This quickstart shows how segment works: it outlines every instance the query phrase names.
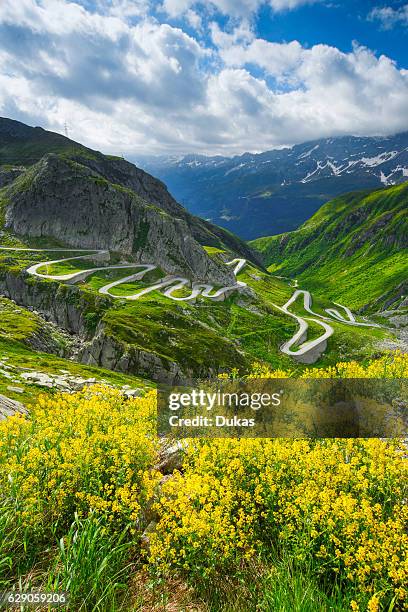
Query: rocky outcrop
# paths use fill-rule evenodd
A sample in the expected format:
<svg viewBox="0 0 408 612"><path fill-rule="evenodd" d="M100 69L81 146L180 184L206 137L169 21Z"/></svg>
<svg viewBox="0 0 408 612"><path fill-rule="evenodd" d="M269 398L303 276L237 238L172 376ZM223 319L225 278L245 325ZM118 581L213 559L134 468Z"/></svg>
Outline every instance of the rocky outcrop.
<svg viewBox="0 0 408 612"><path fill-rule="evenodd" d="M66 357L71 356L77 361L86 365L94 365L108 369L149 378L153 380L169 384L184 383L198 375L208 375L208 368L201 372L195 372L189 369L182 368L175 362L159 356L154 353L121 342L106 334L103 324L100 320L95 329L90 329L87 316L90 305L88 301L89 296L76 287L32 278L24 273L18 274L7 272L0 275L0 293L19 304L36 311L47 320L52 322L76 337L74 342L67 346ZM96 296L91 308L99 310L101 319L106 308L111 305L111 300L102 296ZM49 352L60 353L49 344ZM39 346L39 350L47 350Z"/></svg>
<svg viewBox="0 0 408 612"><path fill-rule="evenodd" d="M193 237L199 244L204 245L229 249L242 257L262 266L261 259L246 243L230 232L205 220L192 215L172 197L164 183L122 158L108 158L102 155L94 156L77 155L74 160L91 169L112 183L121 185L131 190L146 201L155 205L162 209L170 215L184 221Z"/></svg>
<svg viewBox="0 0 408 612"><path fill-rule="evenodd" d="M11 399L5 396L0 394L0 421L10 416L17 414L23 414L21 415L27 414L27 410L23 404L17 401Z"/></svg>
<svg viewBox="0 0 408 612"><path fill-rule="evenodd" d="M26 168L22 167L0 167L0 189L12 183L16 179L24 172L25 172Z"/></svg>
<svg viewBox="0 0 408 612"><path fill-rule="evenodd" d="M167 384L186 383L193 375L184 372L177 363L160 357L153 353L130 346L126 346L105 333L103 324L101 324L93 340L84 344L76 356L77 360L84 364L97 366L116 371L146 377Z"/></svg>
<svg viewBox="0 0 408 612"><path fill-rule="evenodd" d="M397 286L393 288L382 295L372 304L370 304L370 310L374 312L379 311L379 312L391 310L405 308L408 304L408 281L404 281ZM364 312L369 308L363 308L360 312Z"/></svg>
<svg viewBox="0 0 408 612"><path fill-rule="evenodd" d="M154 262L170 273L183 273L200 280L208 279L221 283L233 283L232 271L208 256L200 244L193 237L184 219L175 217L142 199L130 190L109 182L87 167L63 159L56 155L47 155L9 187L7 195L9 202L6 213L6 228L19 235L38 237L52 237L75 248L108 249L144 263Z"/></svg>
<svg viewBox="0 0 408 612"><path fill-rule="evenodd" d="M70 333L86 337L91 335L88 328L86 314L90 306L85 295L77 287L33 279L27 273L16 274L7 272L0 275L0 293L29 309L34 309L47 319L52 321L59 326ZM95 305L103 310L104 302L109 305L110 301L102 296L95 296Z"/></svg>
<svg viewBox="0 0 408 612"><path fill-rule="evenodd" d="M59 239L65 244L105 248L109 246L125 254L134 253L139 256L138 248L134 249L134 241L146 242L143 250L164 257L168 254L165 271L189 273L192 269L198 279L224 282L231 274L225 271L220 261L212 261L201 247L210 246L229 251L234 255L261 264L258 255L244 242L230 232L192 215L175 201L162 182L123 158L103 155L69 139L62 135L5 118L0 118L0 188L12 184L14 188L4 198L10 201L10 212L7 218L8 227L31 236L48 236ZM158 232L149 233L147 227L157 223ZM143 209L142 204L151 208L150 213ZM163 234L163 224L171 225ZM136 227L132 228L136 209ZM96 225L89 224L89 217ZM158 256L154 263L161 262ZM13 220L13 209L17 216ZM160 220L160 214L166 218Z"/></svg>
<svg viewBox="0 0 408 612"><path fill-rule="evenodd" d="M226 285L235 283L232 270L225 265L221 258L210 257L194 236L191 227L194 223L184 210L167 195L162 208L143 199L131 189L109 181L95 170L79 163L53 154L46 156L14 181L6 190L6 228L16 234L33 237L50 237L75 248L106 249L143 263L155 263L168 273L183 274L192 279ZM138 190L146 196L150 183L145 179L144 187ZM208 243L214 238L208 230ZM152 188L152 193L159 197L159 193ZM150 176L153 186L155 180Z"/></svg>

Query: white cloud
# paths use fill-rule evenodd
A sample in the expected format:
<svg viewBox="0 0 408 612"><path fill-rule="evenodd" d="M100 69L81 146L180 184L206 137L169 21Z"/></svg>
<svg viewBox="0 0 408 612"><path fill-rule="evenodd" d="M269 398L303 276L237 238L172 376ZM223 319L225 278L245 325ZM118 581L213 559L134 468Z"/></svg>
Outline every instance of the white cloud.
<svg viewBox="0 0 408 612"><path fill-rule="evenodd" d="M269 3L274 10L277 11L292 10L304 5L310 4L314 4L323 0L269 0Z"/></svg>
<svg viewBox="0 0 408 612"><path fill-rule="evenodd" d="M369 13L368 18L371 21L379 21L384 29L390 29L399 24L408 25L408 4L406 4L398 8L394 8L389 6L381 7L376 7Z"/></svg>
<svg viewBox="0 0 408 612"><path fill-rule="evenodd" d="M162 8L171 17L178 17L187 13L189 9L199 6L203 9L217 11L232 18L248 18L258 11L261 6L269 6L276 12L295 9L303 5L324 1L322 0L226 0L163 0Z"/></svg>
<svg viewBox="0 0 408 612"><path fill-rule="evenodd" d="M100 10L106 11L107 14L124 19L146 15L149 8L149 0L99 0L97 7Z"/></svg>
<svg viewBox="0 0 408 612"><path fill-rule="evenodd" d="M0 4L0 114L62 132L67 121L71 137L106 152L131 154L191 151L237 153L247 150L257 151L320 137L351 133L364 135L385 134L408 129L408 70L401 70L386 56L377 57L368 49L357 46L347 54L326 44L305 48L299 42L277 43L256 38L246 20L241 20L235 29L223 32L215 23L211 24L212 41L216 48L211 51L181 30L141 14L135 21L124 13L90 11L83 0L81 5L67 0L3 0ZM117 1L109 6L124 9L126 3ZM190 13L190 21L203 16Z"/></svg>
<svg viewBox="0 0 408 612"><path fill-rule="evenodd" d="M217 11L225 15L233 17L244 17L256 12L260 5L264 3L264 0L241 0L237 2L236 0L209 0L205 2L194 0L163 0L162 9L171 17L179 17L185 14L191 9L195 7L199 7L210 12Z"/></svg>
<svg viewBox="0 0 408 612"><path fill-rule="evenodd" d="M224 69L212 80L210 92L213 102L214 114L223 115L224 124L230 123L230 147L236 137L242 149L260 150L273 146L293 143L324 136L352 133L361 135L386 134L407 129L408 121L404 109L408 104L408 72L397 68L394 62L384 56L378 58L368 49L357 46L349 53L344 53L336 48L325 45L316 45L310 49L303 48L297 41L279 44L257 39L247 40L244 44L236 42L236 32L218 37L216 29L214 38L220 45L220 54L229 68ZM254 64L264 71L264 78L253 78L247 67ZM269 77L273 77L279 88L267 85Z"/></svg>
<svg viewBox="0 0 408 612"><path fill-rule="evenodd" d="M176 106L182 104L188 107L192 100L203 95L203 86L198 64L201 58L208 53L195 40L179 29L147 19L142 20L133 26L116 17L91 13L76 4L61 1L45 0L40 3L35 0L23 0L26 9L23 13L20 6L9 0L5 0L0 7L0 24L11 24L21 30L17 43L13 31L9 37L5 29L2 44L3 50L9 53L10 61L6 71L28 78L36 94L46 86L47 93L94 105L129 97L152 108Z"/></svg>
<svg viewBox="0 0 408 612"><path fill-rule="evenodd" d="M186 13L186 19L189 24L198 32L202 31L202 29L203 25L201 16L198 13L191 9L189 9Z"/></svg>
<svg viewBox="0 0 408 612"><path fill-rule="evenodd" d="M294 70L301 60L303 55L303 49L299 42L295 41L288 43L277 43L255 38L250 30L241 26L237 28L230 34L221 31L217 24L212 24L212 40L218 47L220 56L227 66L244 66L253 64L264 69L267 74L279 77Z"/></svg>
<svg viewBox="0 0 408 612"><path fill-rule="evenodd" d="M408 79L406 74L401 74L387 58L377 59L365 49L356 49L353 53L345 55L338 51L320 45L310 50L303 50L304 57L294 76L300 84L298 88L279 94L272 91L263 80L254 78L244 68L226 69L212 79L210 89L211 109L218 118L222 117L225 131L224 146L234 148L239 140L241 150L264 150L278 145L294 143L325 136L351 133L360 134L386 134L407 129L407 121L404 115L408 99ZM384 91L392 91L392 96L384 96Z"/></svg>

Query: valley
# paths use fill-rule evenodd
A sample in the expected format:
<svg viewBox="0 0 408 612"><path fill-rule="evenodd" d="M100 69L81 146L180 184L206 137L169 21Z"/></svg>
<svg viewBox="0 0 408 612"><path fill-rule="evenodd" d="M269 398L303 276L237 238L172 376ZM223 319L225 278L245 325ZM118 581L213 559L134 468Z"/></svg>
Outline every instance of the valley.
<svg viewBox="0 0 408 612"><path fill-rule="evenodd" d="M0 610L83 612L408 612L408 76L407 53L408 0L390 2L305 0L0 0Z"/></svg>
<svg viewBox="0 0 408 612"><path fill-rule="evenodd" d="M110 265L109 260L115 256L105 251L77 253L79 250L20 247L2 247L0 261L3 270L0 276L0 286L4 295L30 310L19 310L19 317L31 318L30 309L42 325L55 324L57 333L66 334L64 356L90 367L98 366L131 376L137 375L160 382L180 382L189 378L215 375L237 366L243 374L255 360L263 360L277 368L290 368L299 374L306 365L318 362L321 367L337 362L340 354L344 358L373 355L379 342L394 337L391 329L374 324L356 320L347 307L343 307L345 315L339 312L340 307L323 300L317 300L311 310L311 293L292 288L291 283L264 272L241 259L226 261L226 265L233 265L237 280L235 286L217 287L169 276L152 264L122 263ZM51 353L62 351L51 344L42 348ZM359 335L351 334L350 326L361 326ZM44 261L44 253L52 253L59 258ZM142 269L129 276L125 275L129 268ZM99 265L90 268L90 260L97 260ZM300 305L297 298L304 295L304 303ZM35 352L31 361L37 361Z"/></svg>
<svg viewBox="0 0 408 612"><path fill-rule="evenodd" d="M363 137L347 136L321 139L284 148L258 153L245 153L235 157L197 155L177 156L139 157L136 161L142 168L164 181L177 199L193 213L210 220L248 240L267 235L275 235L294 230L307 220L326 202L342 194L359 190L374 190L408 181L408 132L385 137Z"/></svg>
<svg viewBox="0 0 408 612"><path fill-rule="evenodd" d="M272 273L295 277L315 293L334 300L344 301L349 307L371 313L398 308L406 308L408 269L407 251L408 247L408 184L404 184L368 192L363 191L346 194L328 202L304 224L292 232L270 237L261 237L250 243L263 254L266 266Z"/></svg>
<svg viewBox="0 0 408 612"><path fill-rule="evenodd" d="M0 261L0 285L4 312L15 310L18 322L12 324L8 316L0 333L0 358L5 364L17 362L34 375L23 383L22 399L35 397L39 388L52 393L65 382L54 378L59 370L79 369L79 379L111 380L109 373L120 378L111 384L135 388L223 376L233 370L244 376L257 364L298 377L311 367L324 369L345 360L363 363L403 347L401 327L404 314L404 284L406 277L405 184L363 195L355 193L323 206L304 226L293 232L247 243L227 231L190 214L174 200L162 183L123 159L104 156L64 137L7 120L0 120L5 145L0 148L0 207L2 218ZM21 372L12 383L0 372L2 389L21 385ZM398 313L388 317L384 312L391 303ZM19 391L8 390L9 398L18 399Z"/></svg>

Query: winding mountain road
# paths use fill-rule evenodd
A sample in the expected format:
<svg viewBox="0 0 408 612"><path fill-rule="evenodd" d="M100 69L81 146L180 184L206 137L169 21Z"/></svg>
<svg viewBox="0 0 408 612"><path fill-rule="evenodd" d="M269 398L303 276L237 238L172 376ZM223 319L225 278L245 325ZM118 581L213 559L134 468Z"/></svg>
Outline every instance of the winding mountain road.
<svg viewBox="0 0 408 612"><path fill-rule="evenodd" d="M126 283L141 280L149 272L158 268L153 264L130 263L114 265L107 265L94 267L83 270L65 274L49 274L40 272L42 267L78 260L87 259L100 262L107 262L111 258L108 250L73 249L36 249L13 247L0 247L0 250L38 252L58 252L81 253L83 255L40 262L27 268L27 273L36 277L73 284L81 281L98 271L125 269L141 269L135 273L103 286L98 291L113 298L119 299L136 300L152 291L165 289L164 296L175 301L188 301L196 299L199 295L211 300L223 300L228 293L246 286L246 282L238 281L233 285L215 289L213 285L196 282L191 283L189 279L180 276L168 275L159 281L130 295L117 295L110 292L113 288ZM246 260L236 258L225 264L229 266L235 265L233 272L235 277L246 264ZM191 292L185 296L174 296L175 292L191 286Z"/></svg>
<svg viewBox="0 0 408 612"><path fill-rule="evenodd" d="M164 296L175 301L191 301L201 296L214 301L222 300L231 292L246 286L246 283L237 280L235 284L216 289L213 285L200 282L192 282L183 276L168 275L156 282L130 295L116 295L110 291L116 286L142 280L147 273L158 268L153 264L129 263L113 265L103 265L65 274L47 274L40 271L43 267L71 261L88 259L102 264L110 261L110 254L108 250L63 249L36 249L12 247L0 247L1 251L57 252L82 253L72 257L40 262L28 267L26 272L36 277L74 284L83 280L98 271L136 269L134 273L98 288L99 293L118 299L135 300L153 291L163 291ZM292 287L296 290L289 300L282 306L272 304L276 309L297 321L299 327L293 336L280 347L280 351L302 363L313 364L327 348L327 341L335 331L329 322L340 322L347 325L363 327L381 327L375 323L358 322L349 308L334 302L335 308L324 309L327 316L312 311L312 297L309 291L297 289L297 280ZM322 335L312 340L307 340L310 321L324 329ZM304 310L312 316L301 316L288 310L298 299L302 298ZM235 264L233 272L236 277L246 264L246 260L237 258L226 263L229 267ZM189 294L182 296L173 295L182 289L190 290Z"/></svg>
<svg viewBox="0 0 408 612"><path fill-rule="evenodd" d="M354 316L350 309L337 303L335 305L344 310L346 316L344 316L336 309L329 308L324 311L330 316L328 317L312 311L312 297L309 291L296 289L287 303L282 306L274 305L280 311L295 319L299 324L299 329L292 337L279 348L283 353L288 355L303 363L309 364L314 363L327 348L327 339L333 335L334 330L328 322L336 321L348 325L363 327L381 327L373 323L357 322ZM312 321L324 329L324 333L314 340L306 341L309 326L308 321ZM301 295L303 298L303 308L313 317L304 317L293 313L289 309L297 300Z"/></svg>

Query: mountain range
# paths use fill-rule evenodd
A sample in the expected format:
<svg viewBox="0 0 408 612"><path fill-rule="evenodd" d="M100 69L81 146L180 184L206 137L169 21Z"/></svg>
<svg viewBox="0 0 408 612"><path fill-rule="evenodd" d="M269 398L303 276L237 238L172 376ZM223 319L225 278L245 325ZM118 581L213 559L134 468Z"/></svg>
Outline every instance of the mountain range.
<svg viewBox="0 0 408 612"><path fill-rule="evenodd" d="M61 135L4 118L0 121L0 391L15 400L19 392L10 388L10 372L1 363L20 363L21 375L33 369L47 386L55 372L82 368L104 368L105 379L108 371L155 381L176 383L217 376L234 368L245 374L255 361L298 372L313 363L326 367L344 359L363 360L406 342L397 335L406 318L407 185L403 184L404 172L394 169L393 180L402 184L386 188L380 179L376 189L343 195L327 203L298 230L247 243L233 233L187 211L160 180L126 160L89 149ZM296 149L297 158L286 162L287 177L300 173L297 163L313 165L314 147ZM377 321L360 321L340 315L332 306L337 300ZM226 177L237 177L249 192L257 174L238 169ZM390 308L397 312L395 325L383 311ZM300 184L308 186L331 178L322 176ZM405 154L403 150L388 163L402 163ZM313 317L304 309L313 296ZM357 175L352 177L354 184L361 188ZM273 155L288 156L288 149ZM197 198L202 192L197 180ZM264 222L262 234L270 231ZM335 313L328 323L326 313ZM29 383L22 392L30 394ZM375 174L365 173L372 182ZM345 170L337 178L348 176Z"/></svg>
<svg viewBox="0 0 408 612"><path fill-rule="evenodd" d="M139 157L137 161L145 170L164 181L177 200L193 213L224 227L247 240L267 235L280 234L297 228L326 202L343 193L364 189L375 189L400 183L408 180L408 132L386 137L358 137L350 136L322 139L282 149L256 154L247 153L233 157L192 155L182 156Z"/></svg>

